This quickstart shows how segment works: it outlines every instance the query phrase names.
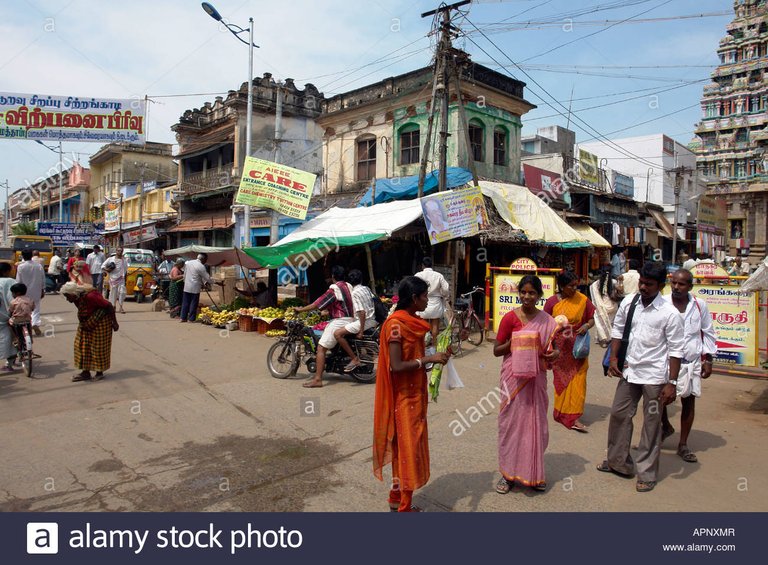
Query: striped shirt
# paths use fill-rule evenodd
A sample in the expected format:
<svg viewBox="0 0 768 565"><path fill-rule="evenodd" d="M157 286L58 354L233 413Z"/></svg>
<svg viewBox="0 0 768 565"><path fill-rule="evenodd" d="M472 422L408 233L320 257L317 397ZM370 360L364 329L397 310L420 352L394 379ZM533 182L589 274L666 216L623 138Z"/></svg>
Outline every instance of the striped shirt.
<svg viewBox="0 0 768 565"><path fill-rule="evenodd" d="M360 284L352 288L352 295L355 315L359 312L364 311L366 320L373 319L375 318L375 310L372 291L366 286L362 284Z"/></svg>

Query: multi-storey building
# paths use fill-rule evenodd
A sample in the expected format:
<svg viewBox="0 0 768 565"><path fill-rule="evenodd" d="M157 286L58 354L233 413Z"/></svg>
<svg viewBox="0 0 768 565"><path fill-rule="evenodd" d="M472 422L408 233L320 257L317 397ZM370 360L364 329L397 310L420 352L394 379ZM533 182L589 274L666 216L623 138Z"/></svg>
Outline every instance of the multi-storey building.
<svg viewBox="0 0 768 565"><path fill-rule="evenodd" d="M758 140L768 124L768 9L764 0L735 0L734 4L735 18L726 28L727 36L721 39L717 51L721 63L712 74L712 83L705 86L701 103L703 117L696 130L697 138L691 145L698 154L698 171L706 181L708 195L721 195L726 199L728 212L728 231L726 240L730 254L751 255L752 262L761 260L766 254L766 242L768 234L768 172Z"/></svg>

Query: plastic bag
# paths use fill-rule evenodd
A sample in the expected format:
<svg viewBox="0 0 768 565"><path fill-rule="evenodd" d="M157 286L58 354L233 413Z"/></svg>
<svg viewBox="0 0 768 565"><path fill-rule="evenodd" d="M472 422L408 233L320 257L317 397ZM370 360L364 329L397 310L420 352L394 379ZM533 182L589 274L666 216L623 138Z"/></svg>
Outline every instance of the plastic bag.
<svg viewBox="0 0 768 565"><path fill-rule="evenodd" d="M458 388L465 388L457 372L452 358L448 360L448 361L443 370L443 378L440 383L445 383L449 391Z"/></svg>
<svg viewBox="0 0 768 565"><path fill-rule="evenodd" d="M576 359L583 359L588 358L590 350L590 338L588 330L586 333L576 336L574 343L573 350L573 357Z"/></svg>

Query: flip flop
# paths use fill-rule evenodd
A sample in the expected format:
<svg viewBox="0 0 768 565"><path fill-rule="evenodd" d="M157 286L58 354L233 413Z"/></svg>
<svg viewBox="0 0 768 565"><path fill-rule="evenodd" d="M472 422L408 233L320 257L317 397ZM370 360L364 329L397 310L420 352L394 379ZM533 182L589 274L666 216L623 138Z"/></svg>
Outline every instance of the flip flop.
<svg viewBox="0 0 768 565"><path fill-rule="evenodd" d="M348 373L352 372L361 366L361 362L355 363L350 362L350 363L346 365L343 369L344 373Z"/></svg>
<svg viewBox="0 0 768 565"><path fill-rule="evenodd" d="M608 473L612 473L623 478L631 478L635 475L631 474L628 474L617 471L611 468L606 460L605 460L600 464L596 466L597 471Z"/></svg>
<svg viewBox="0 0 768 565"><path fill-rule="evenodd" d="M496 492L500 494L508 494L511 489L513 485L508 480L503 477L502 476L497 483L495 487Z"/></svg>
<svg viewBox="0 0 768 565"><path fill-rule="evenodd" d="M636 492L649 492L653 490L656 485L656 481L638 481L636 485Z"/></svg>
<svg viewBox="0 0 768 565"><path fill-rule="evenodd" d="M548 483L545 482L534 485L531 486L532 490L539 492L545 492L547 487L547 484Z"/></svg>
<svg viewBox="0 0 768 565"><path fill-rule="evenodd" d="M677 455L681 457L685 462L694 463L698 462L697 456L686 446L677 449Z"/></svg>
<svg viewBox="0 0 768 565"><path fill-rule="evenodd" d="M585 426L577 426L575 425L570 428L580 433L585 433L583 434L589 433L588 428Z"/></svg>

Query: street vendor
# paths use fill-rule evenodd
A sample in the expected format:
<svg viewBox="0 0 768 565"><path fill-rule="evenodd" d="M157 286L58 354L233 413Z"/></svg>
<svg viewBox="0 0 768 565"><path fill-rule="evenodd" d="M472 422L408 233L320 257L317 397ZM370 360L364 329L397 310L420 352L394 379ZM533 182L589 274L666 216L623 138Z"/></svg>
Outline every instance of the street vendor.
<svg viewBox="0 0 768 565"><path fill-rule="evenodd" d="M274 301L267 285L262 281L257 282L255 291L250 290L242 290L235 288L234 290L239 294L247 299L251 305L260 308L272 307L276 305Z"/></svg>

